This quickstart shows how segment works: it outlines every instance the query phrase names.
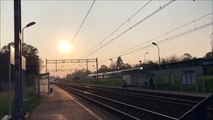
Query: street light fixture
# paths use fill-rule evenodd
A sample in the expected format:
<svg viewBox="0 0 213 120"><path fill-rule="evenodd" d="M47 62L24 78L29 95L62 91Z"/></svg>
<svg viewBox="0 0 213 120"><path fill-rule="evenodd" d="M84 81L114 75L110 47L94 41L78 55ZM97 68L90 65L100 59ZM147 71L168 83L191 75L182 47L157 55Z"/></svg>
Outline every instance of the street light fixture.
<svg viewBox="0 0 213 120"><path fill-rule="evenodd" d="M29 23L24 27L29 27L37 23L35 22L31 22Z"/></svg>
<svg viewBox="0 0 213 120"><path fill-rule="evenodd" d="M112 64L113 59L111 58L108 59L111 61L111 66Z"/></svg>
<svg viewBox="0 0 213 120"><path fill-rule="evenodd" d="M143 61L139 60L140 65L141 67L141 62Z"/></svg>
<svg viewBox="0 0 213 120"><path fill-rule="evenodd" d="M144 62L145 64L146 56L146 55L150 52L146 52L144 55Z"/></svg>
<svg viewBox="0 0 213 120"><path fill-rule="evenodd" d="M160 49L158 45L154 42L151 43L156 46L157 46L158 50L158 54L159 64L159 69L161 69L160 66L160 62L161 64L160 59Z"/></svg>
<svg viewBox="0 0 213 120"><path fill-rule="evenodd" d="M35 22L31 22L29 23L24 27L22 29L22 43L24 43L24 38L23 40L24 36L24 29L29 27L37 23Z"/></svg>
<svg viewBox="0 0 213 120"><path fill-rule="evenodd" d="M26 111L26 76L25 78L26 72L25 75L21 69L21 73L20 78L23 79L22 82L22 86L23 92L22 90L23 94L22 98L23 102L23 111L25 115ZM29 23L24 27L23 27L21 32L22 38L21 45L20 49L21 49L20 51L23 55L23 48L22 43L24 43L24 32L25 28L27 28L37 23L35 22L31 22ZM20 59L22 59L21 56ZM22 65L22 60L21 63Z"/></svg>

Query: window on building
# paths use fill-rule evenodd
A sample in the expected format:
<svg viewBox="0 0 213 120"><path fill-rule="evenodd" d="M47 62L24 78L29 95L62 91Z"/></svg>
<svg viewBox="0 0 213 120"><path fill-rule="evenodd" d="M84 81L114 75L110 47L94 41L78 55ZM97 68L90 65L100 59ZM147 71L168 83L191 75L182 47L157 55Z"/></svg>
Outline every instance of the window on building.
<svg viewBox="0 0 213 120"><path fill-rule="evenodd" d="M195 73L191 72L187 73L183 73L182 76L182 84L195 84Z"/></svg>

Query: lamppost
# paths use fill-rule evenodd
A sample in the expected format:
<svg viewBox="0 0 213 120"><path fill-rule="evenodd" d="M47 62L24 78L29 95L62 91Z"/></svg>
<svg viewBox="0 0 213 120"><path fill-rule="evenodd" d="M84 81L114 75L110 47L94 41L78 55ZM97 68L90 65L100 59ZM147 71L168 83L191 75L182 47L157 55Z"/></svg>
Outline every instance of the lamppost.
<svg viewBox="0 0 213 120"><path fill-rule="evenodd" d="M24 115L22 109L22 91L21 86L22 88L21 73L21 53L22 55L21 48L21 35L20 37L21 29L21 0L14 0L14 35L15 53L15 85L15 92L14 103L12 119L23 119L24 117Z"/></svg>
<svg viewBox="0 0 213 120"><path fill-rule="evenodd" d="M111 64L109 68L111 67L112 70L112 65L113 59L111 58L108 59L111 61Z"/></svg>
<svg viewBox="0 0 213 120"><path fill-rule="evenodd" d="M23 103L23 111L25 115L26 113L26 103L27 103L26 99L27 101L26 96L26 71L24 74L24 72L21 68L22 73L21 71L22 86L22 93L23 97L22 95L23 99L22 97ZM24 27L22 28L21 32L22 38L22 42L20 43L24 43L24 32L25 28L27 28L37 23L35 22L31 22L29 23ZM23 44L21 48L22 56L24 53L23 48Z"/></svg>
<svg viewBox="0 0 213 120"><path fill-rule="evenodd" d="M31 22L29 23L24 27L22 29L22 43L24 43L24 29L29 27L37 23L35 22ZM23 51L22 50L22 52L23 52Z"/></svg>
<svg viewBox="0 0 213 120"><path fill-rule="evenodd" d="M146 55L150 52L146 52L144 55L144 62L145 64L146 56Z"/></svg>
<svg viewBox="0 0 213 120"><path fill-rule="evenodd" d="M141 67L141 62L143 61L139 60L140 65Z"/></svg>
<svg viewBox="0 0 213 120"><path fill-rule="evenodd" d="M112 64L113 59L111 58L108 59L111 61L111 66Z"/></svg>
<svg viewBox="0 0 213 120"><path fill-rule="evenodd" d="M95 70L94 73L96 70L95 65L92 65L92 68L93 66Z"/></svg>
<svg viewBox="0 0 213 120"><path fill-rule="evenodd" d="M158 54L159 64L159 69L161 69L160 64L161 63L160 60L160 49L158 45L154 42L151 43L156 46L157 46L158 50Z"/></svg>

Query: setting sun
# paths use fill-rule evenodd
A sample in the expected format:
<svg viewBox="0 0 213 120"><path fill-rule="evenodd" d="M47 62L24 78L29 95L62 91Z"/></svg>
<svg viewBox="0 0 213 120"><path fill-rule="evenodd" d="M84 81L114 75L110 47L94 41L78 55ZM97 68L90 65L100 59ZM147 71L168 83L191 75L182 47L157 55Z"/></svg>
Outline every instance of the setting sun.
<svg viewBox="0 0 213 120"><path fill-rule="evenodd" d="M69 41L62 41L58 44L60 45L58 46L60 51L64 53L67 53L71 51L72 50L72 46L71 46Z"/></svg>

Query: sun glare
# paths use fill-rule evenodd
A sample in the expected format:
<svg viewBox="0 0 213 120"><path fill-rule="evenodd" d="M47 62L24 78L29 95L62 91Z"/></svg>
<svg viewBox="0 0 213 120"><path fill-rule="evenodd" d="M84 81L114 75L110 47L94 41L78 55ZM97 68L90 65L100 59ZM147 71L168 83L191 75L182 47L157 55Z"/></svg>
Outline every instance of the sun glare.
<svg viewBox="0 0 213 120"><path fill-rule="evenodd" d="M64 53L67 53L71 51L72 49L72 45L71 47L70 42L66 41L61 41L59 44L59 50Z"/></svg>

